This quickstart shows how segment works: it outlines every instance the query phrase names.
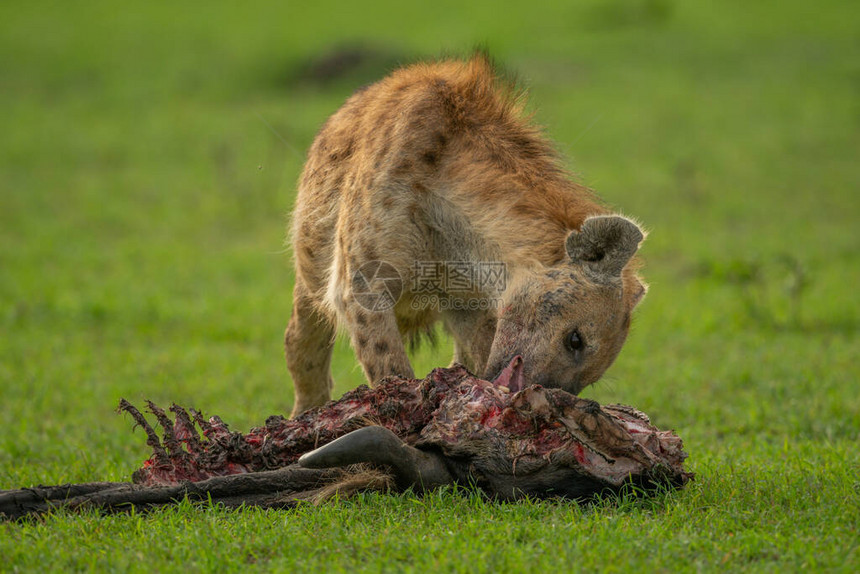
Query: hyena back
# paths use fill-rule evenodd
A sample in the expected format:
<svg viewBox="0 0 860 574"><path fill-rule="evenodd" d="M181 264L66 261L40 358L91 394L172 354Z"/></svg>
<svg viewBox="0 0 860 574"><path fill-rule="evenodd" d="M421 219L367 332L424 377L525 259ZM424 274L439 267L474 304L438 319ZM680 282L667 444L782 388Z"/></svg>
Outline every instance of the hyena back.
<svg viewBox="0 0 860 574"><path fill-rule="evenodd" d="M636 274L634 255L644 235L631 220L609 213L588 190L567 177L550 142L522 115L520 97L499 79L485 57L462 61L453 60L409 66L354 94L323 126L311 146L301 178L291 225L296 275L292 315L285 336L287 362L296 389L295 414L329 400L331 390L330 359L337 326L346 330L369 383L388 375L414 376L403 341L428 332L439 319L455 341L454 359L485 378L498 374L517 354L523 357L522 380L577 391L598 379L618 354L629 329L631 311L646 291ZM415 288L422 265L430 262L445 274L455 265L503 271L501 281L474 281L456 291L437 281L432 287L433 300ZM382 295L400 279L403 294L370 306L366 294ZM439 305L454 298L479 305Z"/></svg>

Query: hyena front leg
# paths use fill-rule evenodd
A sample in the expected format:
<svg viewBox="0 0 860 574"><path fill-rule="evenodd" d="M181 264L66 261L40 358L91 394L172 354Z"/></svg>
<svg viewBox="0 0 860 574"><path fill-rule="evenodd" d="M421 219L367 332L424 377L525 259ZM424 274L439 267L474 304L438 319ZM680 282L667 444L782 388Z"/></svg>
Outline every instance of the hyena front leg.
<svg viewBox="0 0 860 574"><path fill-rule="evenodd" d="M446 328L454 340L454 351L453 362L462 364L471 372L479 376L483 374L495 334L496 326L496 318L486 311L448 311L443 314L443 320Z"/></svg>
<svg viewBox="0 0 860 574"><path fill-rule="evenodd" d="M394 375L410 378L414 376L397 323L394 307L400 294L399 274L386 264L374 261L362 266L353 273L337 305L340 323L348 332L356 357L362 366L368 382L372 385L385 376ZM397 288L392 290L392 280Z"/></svg>
<svg viewBox="0 0 860 574"><path fill-rule="evenodd" d="M291 416L296 416L307 409L324 404L330 399L333 384L330 372L330 364L334 342L335 330L331 320L319 311L304 285L297 279L294 291L292 315L285 333L285 347L286 361L294 384L295 402Z"/></svg>
<svg viewBox="0 0 860 574"><path fill-rule="evenodd" d="M403 341L398 329L394 310L370 311L357 304L347 306L344 324L349 333L353 349L369 383L373 385L385 376L395 375L407 378L414 378L414 373L407 355Z"/></svg>

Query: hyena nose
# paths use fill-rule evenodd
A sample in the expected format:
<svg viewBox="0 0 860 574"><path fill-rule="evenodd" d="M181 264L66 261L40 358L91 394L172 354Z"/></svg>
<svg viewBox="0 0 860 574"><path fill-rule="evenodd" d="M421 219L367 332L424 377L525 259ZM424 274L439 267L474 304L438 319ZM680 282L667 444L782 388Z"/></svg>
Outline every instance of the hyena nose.
<svg viewBox="0 0 860 574"><path fill-rule="evenodd" d="M533 383L539 385L546 387L558 387L557 381L554 385L554 377L547 373L543 372L536 375L533 379Z"/></svg>
<svg viewBox="0 0 860 574"><path fill-rule="evenodd" d="M532 384L540 385L549 388L559 388L576 395L586 386L582 385L579 376L560 378L548 372L542 372L531 378Z"/></svg>

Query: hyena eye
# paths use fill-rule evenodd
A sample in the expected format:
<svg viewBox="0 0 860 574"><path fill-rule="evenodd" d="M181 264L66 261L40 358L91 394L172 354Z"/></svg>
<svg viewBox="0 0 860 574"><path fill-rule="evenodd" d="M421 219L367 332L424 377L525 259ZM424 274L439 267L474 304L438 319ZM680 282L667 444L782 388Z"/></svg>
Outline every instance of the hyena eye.
<svg viewBox="0 0 860 574"><path fill-rule="evenodd" d="M576 353L582 351L584 347L584 342L582 338L577 330L573 330L565 339L565 345L569 351Z"/></svg>

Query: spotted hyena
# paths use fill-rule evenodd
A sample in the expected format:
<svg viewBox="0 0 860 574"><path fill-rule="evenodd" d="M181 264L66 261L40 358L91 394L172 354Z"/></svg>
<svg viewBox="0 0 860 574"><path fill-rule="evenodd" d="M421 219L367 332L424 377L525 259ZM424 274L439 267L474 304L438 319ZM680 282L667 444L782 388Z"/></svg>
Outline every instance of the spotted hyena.
<svg viewBox="0 0 860 574"><path fill-rule="evenodd" d="M414 376L404 342L426 333L440 320L454 340L454 360L487 379L499 373L517 354L523 357L522 380L577 392L600 377L615 359L628 333L632 311L647 290L636 274L634 255L644 234L630 219L609 213L587 189L568 178L550 142L523 115L518 93L499 78L486 58L479 56L465 61L451 60L411 65L354 94L323 126L311 146L301 178L291 225L296 277L292 315L285 333L286 356L297 394L293 414L328 401L331 390L330 359L337 326L345 330L370 383L388 375Z"/></svg>

